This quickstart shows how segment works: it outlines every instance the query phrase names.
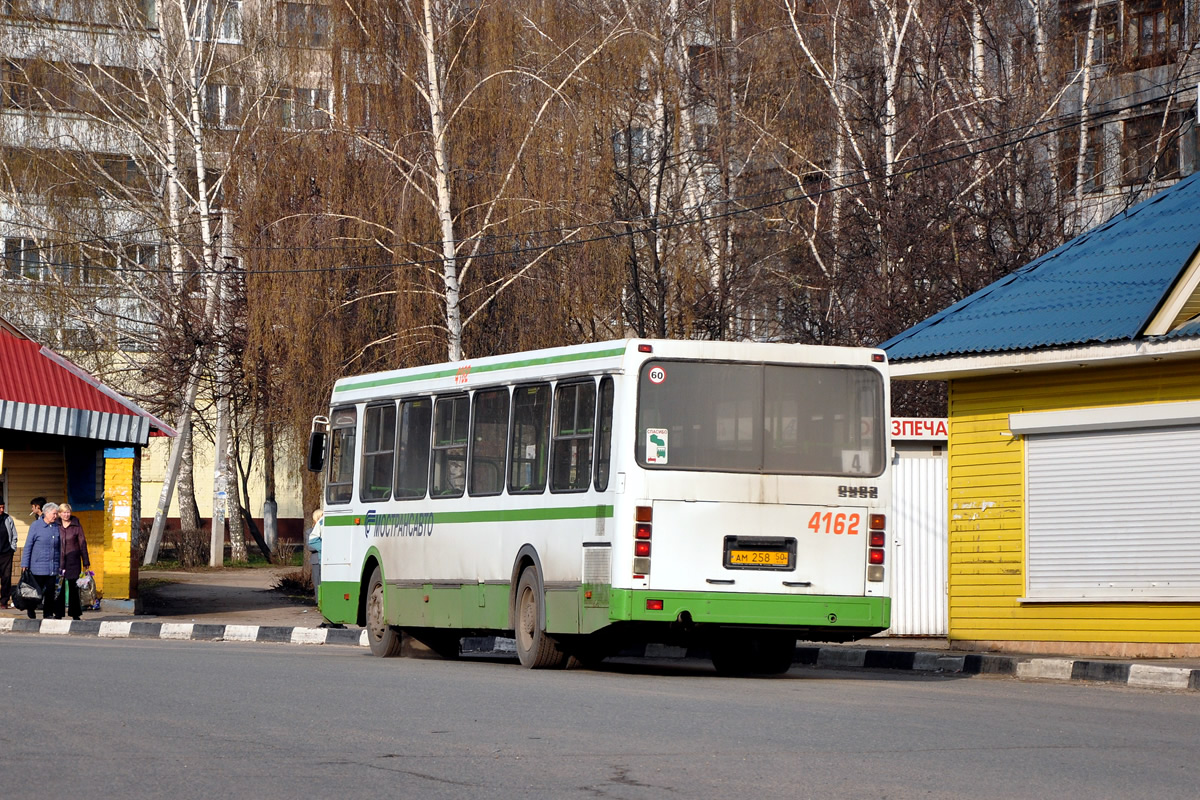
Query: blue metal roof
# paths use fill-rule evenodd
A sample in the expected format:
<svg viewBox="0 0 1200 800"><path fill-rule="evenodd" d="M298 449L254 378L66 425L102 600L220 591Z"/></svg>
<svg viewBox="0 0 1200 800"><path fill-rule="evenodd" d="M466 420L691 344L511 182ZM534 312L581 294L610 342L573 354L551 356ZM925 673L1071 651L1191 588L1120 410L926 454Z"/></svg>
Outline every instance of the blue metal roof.
<svg viewBox="0 0 1200 800"><path fill-rule="evenodd" d="M1153 197L1133 207L881 344L891 361L980 353L994 353L1137 339L1200 246L1200 173L1196 173Z"/></svg>

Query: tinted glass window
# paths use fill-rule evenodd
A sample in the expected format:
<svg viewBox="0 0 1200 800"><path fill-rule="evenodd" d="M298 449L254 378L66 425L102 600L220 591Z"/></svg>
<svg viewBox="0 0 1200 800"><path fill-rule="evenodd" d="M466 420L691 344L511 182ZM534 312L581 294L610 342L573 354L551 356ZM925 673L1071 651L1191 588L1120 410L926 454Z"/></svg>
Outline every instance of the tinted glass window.
<svg viewBox="0 0 1200 800"><path fill-rule="evenodd" d="M371 406L365 410L363 442L363 462L361 475L360 498L365 501L390 499L393 474L395 438L396 408L394 404L383 406Z"/></svg>
<svg viewBox="0 0 1200 800"><path fill-rule="evenodd" d="M640 374L636 456L639 464L652 468L829 475L880 475L884 469L884 440L883 379L877 371L865 368L663 361L645 363Z"/></svg>
<svg viewBox="0 0 1200 800"><path fill-rule="evenodd" d="M509 396L507 388L476 391L474 397L473 432L470 457L469 488L470 495L493 495L501 493L504 485L505 463L505 450L508 434Z"/></svg>
<svg viewBox="0 0 1200 800"><path fill-rule="evenodd" d="M330 504L342 504L351 502L353 495L352 487L355 458L355 447L357 416L356 408L336 409L331 415L330 428L330 451L326 480L326 501Z"/></svg>
<svg viewBox="0 0 1200 800"><path fill-rule="evenodd" d="M555 390L554 428L551 487L551 491L585 491L591 482L592 448L593 450L596 398L595 382L590 381L561 385Z"/></svg>
<svg viewBox="0 0 1200 800"><path fill-rule="evenodd" d="M547 482L551 402L551 388L548 383L532 386L522 386L515 389L513 395L513 425L510 452L510 466L508 488L510 493L539 493L544 491Z"/></svg>
<svg viewBox="0 0 1200 800"><path fill-rule="evenodd" d="M399 499L416 499L425 497L429 473L429 463L432 414L432 401L428 397L403 401L400 406L400 414L398 430L398 468L396 474L395 497Z"/></svg>
<svg viewBox="0 0 1200 800"><path fill-rule="evenodd" d="M465 486L469 414L469 398L465 395L446 398L438 398L435 405L432 461L431 497L455 497L462 496Z"/></svg>
<svg viewBox="0 0 1200 800"><path fill-rule="evenodd" d="M606 491L608 486L611 452L612 421L614 397L614 386L612 377L605 376L600 383L600 397L596 436L597 436L595 474L595 487L597 491Z"/></svg>

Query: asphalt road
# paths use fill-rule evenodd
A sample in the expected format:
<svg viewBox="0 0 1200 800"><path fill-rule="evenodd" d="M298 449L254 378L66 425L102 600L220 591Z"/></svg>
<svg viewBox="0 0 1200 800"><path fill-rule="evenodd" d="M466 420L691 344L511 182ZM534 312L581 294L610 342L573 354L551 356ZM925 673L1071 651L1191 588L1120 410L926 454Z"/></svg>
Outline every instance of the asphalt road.
<svg viewBox="0 0 1200 800"><path fill-rule="evenodd" d="M704 663L623 662L599 671L529 672L510 662L379 660L355 648L189 642L76 640L14 635L0 640L0 790L5 798L318 798L822 798L1195 798L1200 784L1200 696L1076 684L1042 684L1000 679L795 669L779 679L721 679Z"/></svg>

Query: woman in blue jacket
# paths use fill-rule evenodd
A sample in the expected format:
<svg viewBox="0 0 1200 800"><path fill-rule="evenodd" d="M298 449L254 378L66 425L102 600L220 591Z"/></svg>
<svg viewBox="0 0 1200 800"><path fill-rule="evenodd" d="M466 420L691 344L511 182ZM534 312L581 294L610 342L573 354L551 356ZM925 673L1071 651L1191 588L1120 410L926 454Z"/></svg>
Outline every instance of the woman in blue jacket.
<svg viewBox="0 0 1200 800"><path fill-rule="evenodd" d="M22 553L21 568L30 570L34 580L43 591L43 618L63 619L64 609L57 591L57 581L60 571L61 549L61 526L57 524L57 504L47 503L42 506L42 518L33 522L30 526ZM28 608L27 613L30 619L35 618L35 608Z"/></svg>

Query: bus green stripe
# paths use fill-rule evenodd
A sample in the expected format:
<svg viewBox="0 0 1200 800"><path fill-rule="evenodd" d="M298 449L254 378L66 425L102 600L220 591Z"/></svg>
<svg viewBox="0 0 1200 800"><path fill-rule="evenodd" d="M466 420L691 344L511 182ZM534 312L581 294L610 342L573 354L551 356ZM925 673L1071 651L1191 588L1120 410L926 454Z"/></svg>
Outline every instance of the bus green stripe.
<svg viewBox="0 0 1200 800"><path fill-rule="evenodd" d="M434 524L563 520L594 519L613 518L614 508L611 504L590 506L555 508L510 509L498 509L474 511L416 512L423 515L428 513ZM353 526L362 522L365 518L365 513L354 515L334 515L324 517L327 526ZM382 512L390 514L396 512Z"/></svg>
<svg viewBox="0 0 1200 800"><path fill-rule="evenodd" d="M472 364L468 361L448 368L350 383L335 387L333 393L409 383L418 381L452 377L458 374L462 367L470 367L470 373L475 374L551 364L565 363L614 357L624 354L625 347L602 350L571 353L555 356L521 359L491 364Z"/></svg>

